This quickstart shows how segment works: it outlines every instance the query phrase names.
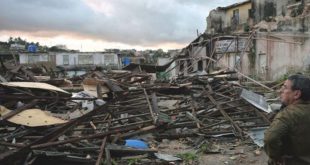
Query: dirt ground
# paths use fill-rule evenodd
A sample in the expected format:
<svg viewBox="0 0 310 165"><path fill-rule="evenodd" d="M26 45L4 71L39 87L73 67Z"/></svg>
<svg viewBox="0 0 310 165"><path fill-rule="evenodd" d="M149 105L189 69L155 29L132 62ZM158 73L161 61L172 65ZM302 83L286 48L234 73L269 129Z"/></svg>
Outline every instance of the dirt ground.
<svg viewBox="0 0 310 165"><path fill-rule="evenodd" d="M165 139L159 144L158 149L160 153L168 154L176 156L177 155L184 154L188 153L196 155L195 160L184 160L180 164L184 164L215 165L250 165L248 164L255 165L263 165L267 164L268 157L263 150L254 144L250 142L248 143L243 141L243 142L236 141L228 142L223 141L221 142L213 142L209 143L209 149L213 151L205 152L196 152L200 149L195 149L195 147L186 144L186 142L182 140L167 140Z"/></svg>

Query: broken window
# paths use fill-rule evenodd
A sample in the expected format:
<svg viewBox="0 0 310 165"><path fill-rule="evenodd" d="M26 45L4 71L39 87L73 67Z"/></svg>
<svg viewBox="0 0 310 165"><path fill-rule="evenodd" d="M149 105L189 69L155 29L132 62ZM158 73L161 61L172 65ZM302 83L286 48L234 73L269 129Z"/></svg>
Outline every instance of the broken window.
<svg viewBox="0 0 310 165"><path fill-rule="evenodd" d="M249 19L250 18L254 18L254 10L253 9L249 9L248 12Z"/></svg>
<svg viewBox="0 0 310 165"><path fill-rule="evenodd" d="M203 71L203 61L201 60L199 61L198 62L198 71Z"/></svg>
<svg viewBox="0 0 310 165"><path fill-rule="evenodd" d="M275 4L272 2L266 2L266 4L264 6L264 14L263 12L264 18L264 19L268 22L272 20L270 19L276 15L276 11Z"/></svg>
<svg viewBox="0 0 310 165"><path fill-rule="evenodd" d="M189 73L193 72L193 68L192 61L191 60L187 60L187 64L188 72Z"/></svg>
<svg viewBox="0 0 310 165"><path fill-rule="evenodd" d="M184 71L184 61L180 60L179 63L180 64L179 67L179 71L182 72Z"/></svg>
<svg viewBox="0 0 310 165"><path fill-rule="evenodd" d="M234 11L233 9L233 18L234 22L236 25L239 24L239 9L235 9Z"/></svg>

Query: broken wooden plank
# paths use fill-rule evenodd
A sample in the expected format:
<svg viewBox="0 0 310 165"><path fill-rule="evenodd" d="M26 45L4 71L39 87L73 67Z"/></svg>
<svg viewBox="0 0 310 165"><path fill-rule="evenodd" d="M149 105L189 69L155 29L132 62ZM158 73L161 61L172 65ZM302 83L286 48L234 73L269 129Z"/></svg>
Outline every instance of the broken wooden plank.
<svg viewBox="0 0 310 165"><path fill-rule="evenodd" d="M0 121L2 121L6 120L19 113L26 109L32 108L32 107L38 103L38 100L32 100L31 102L20 107L13 111L11 111L7 114L4 114L6 115L0 117L1 119Z"/></svg>

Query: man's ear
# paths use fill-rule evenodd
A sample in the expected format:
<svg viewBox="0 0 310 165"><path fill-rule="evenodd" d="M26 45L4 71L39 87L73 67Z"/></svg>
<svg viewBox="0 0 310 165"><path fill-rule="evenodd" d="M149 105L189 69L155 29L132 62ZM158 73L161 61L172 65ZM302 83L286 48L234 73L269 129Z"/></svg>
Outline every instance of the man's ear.
<svg viewBox="0 0 310 165"><path fill-rule="evenodd" d="M294 97L296 100L301 98L301 91L299 90L295 90L294 93Z"/></svg>

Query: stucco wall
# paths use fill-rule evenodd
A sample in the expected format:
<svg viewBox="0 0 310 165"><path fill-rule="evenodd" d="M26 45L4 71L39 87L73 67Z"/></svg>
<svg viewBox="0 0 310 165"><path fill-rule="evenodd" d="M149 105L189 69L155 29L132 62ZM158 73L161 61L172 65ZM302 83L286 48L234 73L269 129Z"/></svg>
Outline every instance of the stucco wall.
<svg viewBox="0 0 310 165"><path fill-rule="evenodd" d="M214 64L214 68L215 70L222 69L233 69L235 64L235 53L226 53L225 55L221 54L216 54L216 58L220 60Z"/></svg>
<svg viewBox="0 0 310 165"><path fill-rule="evenodd" d="M249 75L251 74L251 70L253 70L249 67L251 67L249 58L248 57L249 52L244 52L244 54L240 54L241 62L240 60L241 66L241 68L237 68L244 74Z"/></svg>
<svg viewBox="0 0 310 165"><path fill-rule="evenodd" d="M266 72L264 73L267 80L275 80L287 73L301 71L309 67L310 63L310 41L308 36L301 34L297 34L293 35L288 33L273 33L269 35L265 33L259 33L257 37L262 39L256 41L256 66L255 66L257 75L265 76L260 73L262 69L259 63L260 59L259 59L262 54L266 54Z"/></svg>
<svg viewBox="0 0 310 165"><path fill-rule="evenodd" d="M277 7L281 5L276 5L276 0L253 0L252 3L253 3L255 23L257 23L261 21L270 16L276 16L278 12L279 14L280 12ZM285 1L286 1L287 4L287 0L282 0Z"/></svg>
<svg viewBox="0 0 310 165"><path fill-rule="evenodd" d="M248 52L246 52L242 55L241 51L240 53L228 53L221 58L218 62L217 64L216 62L216 67L224 68L228 68L231 70L233 70L235 68L237 69L244 74L248 75L249 73L250 75L250 63L248 57ZM221 56L219 53L218 56Z"/></svg>

